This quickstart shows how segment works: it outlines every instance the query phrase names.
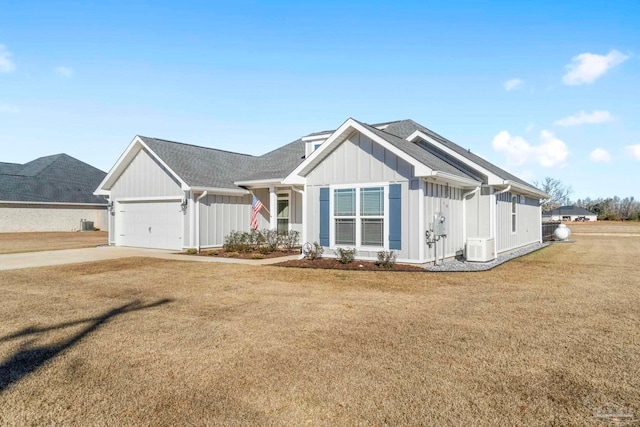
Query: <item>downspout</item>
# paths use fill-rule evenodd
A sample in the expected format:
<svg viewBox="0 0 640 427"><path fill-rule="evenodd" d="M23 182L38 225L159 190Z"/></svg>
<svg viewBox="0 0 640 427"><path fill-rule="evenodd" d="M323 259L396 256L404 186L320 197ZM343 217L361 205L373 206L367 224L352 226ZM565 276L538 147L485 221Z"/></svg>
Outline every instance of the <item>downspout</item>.
<svg viewBox="0 0 640 427"><path fill-rule="evenodd" d="M496 210L497 198L494 202L492 199L492 208L494 213L493 218L493 227L494 231L493 235L494 241L494 254L497 259L497 217ZM495 193L492 195L495 200L496 196L510 191L512 187L510 183L506 188L500 191Z"/></svg>
<svg viewBox="0 0 640 427"><path fill-rule="evenodd" d="M204 191L196 200L195 206L196 220L196 247L199 254L200 251L200 209L199 204L200 200L208 195L208 191Z"/></svg>
<svg viewBox="0 0 640 427"><path fill-rule="evenodd" d="M480 191L478 190L482 187L478 186L473 190L463 194L462 196L463 206L463 243L465 246L465 258L466 256L466 245L467 235L466 206L466 199L467 197L476 193Z"/></svg>

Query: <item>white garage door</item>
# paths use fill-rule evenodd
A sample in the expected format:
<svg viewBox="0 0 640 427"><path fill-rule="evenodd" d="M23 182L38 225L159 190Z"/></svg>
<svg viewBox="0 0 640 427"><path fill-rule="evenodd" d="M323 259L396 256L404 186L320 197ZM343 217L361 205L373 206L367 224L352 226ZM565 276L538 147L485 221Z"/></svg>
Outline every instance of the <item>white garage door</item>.
<svg viewBox="0 0 640 427"><path fill-rule="evenodd" d="M182 250L182 220L183 214L181 210L179 201L146 201L144 202L119 202L116 213L116 245L149 248Z"/></svg>

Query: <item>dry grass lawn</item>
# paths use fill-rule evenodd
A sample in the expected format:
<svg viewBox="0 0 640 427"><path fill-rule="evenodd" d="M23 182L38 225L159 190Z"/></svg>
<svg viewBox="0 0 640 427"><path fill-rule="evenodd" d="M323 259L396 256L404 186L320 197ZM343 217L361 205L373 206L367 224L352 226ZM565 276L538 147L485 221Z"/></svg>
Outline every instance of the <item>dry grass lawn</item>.
<svg viewBox="0 0 640 427"><path fill-rule="evenodd" d="M103 231L95 231L93 232L37 232L15 233L0 233L0 254L30 252L93 247L106 244L108 239L107 232Z"/></svg>
<svg viewBox="0 0 640 427"><path fill-rule="evenodd" d="M404 273L304 270L219 264L207 264L139 258L48 268L0 272L0 425L362 425L557 426L610 425L612 412L625 421L640 419L640 277L638 263L640 237L616 238L582 235L572 244L557 244L484 273Z"/></svg>

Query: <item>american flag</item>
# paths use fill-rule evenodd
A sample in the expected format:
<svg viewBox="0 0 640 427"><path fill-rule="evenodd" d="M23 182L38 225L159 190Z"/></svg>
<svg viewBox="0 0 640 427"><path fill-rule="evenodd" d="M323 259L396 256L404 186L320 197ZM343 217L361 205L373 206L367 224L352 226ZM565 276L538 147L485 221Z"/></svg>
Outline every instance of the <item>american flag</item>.
<svg viewBox="0 0 640 427"><path fill-rule="evenodd" d="M258 215L264 206L262 202L254 195L253 198L252 206L252 210L250 224L251 228L255 230L258 230L259 226L258 225Z"/></svg>

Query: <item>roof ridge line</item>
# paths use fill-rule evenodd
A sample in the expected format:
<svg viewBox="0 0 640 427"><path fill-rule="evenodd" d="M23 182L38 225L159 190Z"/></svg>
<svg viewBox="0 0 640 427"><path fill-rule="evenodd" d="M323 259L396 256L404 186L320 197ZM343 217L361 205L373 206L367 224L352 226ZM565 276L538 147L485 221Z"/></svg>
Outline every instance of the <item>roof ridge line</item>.
<svg viewBox="0 0 640 427"><path fill-rule="evenodd" d="M256 158L256 156L250 154L237 152L233 151L216 148L187 143L176 141L168 140L161 138L142 136L144 135L138 135L139 137L157 140L160 141L192 147L215 151L222 152Z"/></svg>

